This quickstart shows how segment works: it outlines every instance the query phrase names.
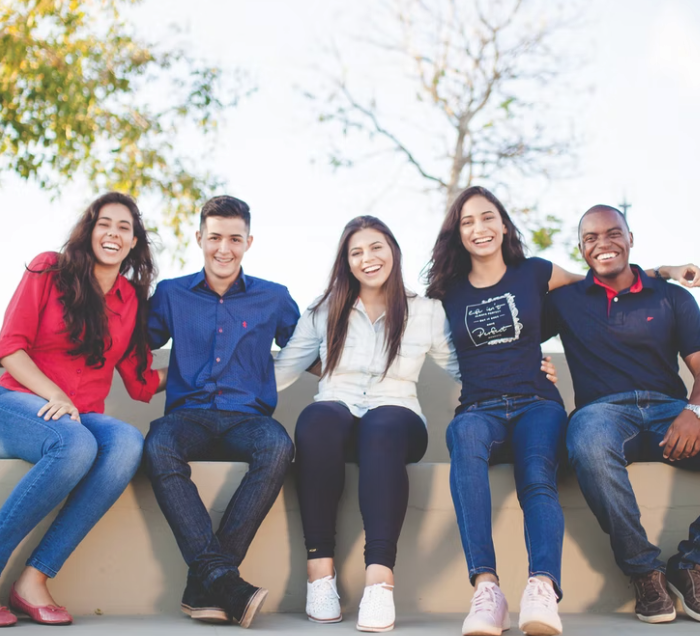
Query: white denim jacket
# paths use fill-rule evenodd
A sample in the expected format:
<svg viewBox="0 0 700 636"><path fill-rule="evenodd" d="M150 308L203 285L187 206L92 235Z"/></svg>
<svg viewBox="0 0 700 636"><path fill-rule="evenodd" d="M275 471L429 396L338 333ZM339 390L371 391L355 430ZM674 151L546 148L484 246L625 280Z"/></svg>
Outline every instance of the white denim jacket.
<svg viewBox="0 0 700 636"><path fill-rule="evenodd" d="M383 313L373 324L359 298L350 313L347 336L339 364L331 375L321 379L315 401L335 401L344 403L355 417L362 417L368 410L385 405L402 406L415 412L425 421L416 394L416 383L427 353L456 380L460 381L458 362L450 336L449 326L442 304L438 301L419 296L408 297L408 319L399 353L382 379L387 359L384 346L385 318ZM301 316L291 340L279 353L275 361L277 390L287 389L320 355L323 370L327 359L327 306L323 305L314 316L310 308Z"/></svg>

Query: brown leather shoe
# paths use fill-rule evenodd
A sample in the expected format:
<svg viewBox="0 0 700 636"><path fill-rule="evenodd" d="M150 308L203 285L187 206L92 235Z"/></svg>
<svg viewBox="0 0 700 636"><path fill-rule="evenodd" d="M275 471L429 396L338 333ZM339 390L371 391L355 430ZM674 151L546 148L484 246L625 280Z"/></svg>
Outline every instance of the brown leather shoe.
<svg viewBox="0 0 700 636"><path fill-rule="evenodd" d="M667 569L668 586L671 592L679 598L686 614L695 620L700 622L700 571L695 565L695 569Z"/></svg>
<svg viewBox="0 0 700 636"><path fill-rule="evenodd" d="M640 620L647 623L658 623L674 621L676 614L673 601L666 588L666 577L664 573L658 570L654 570L645 574L632 576L631 580L635 589L636 598L635 613Z"/></svg>
<svg viewBox="0 0 700 636"><path fill-rule="evenodd" d="M0 606L0 627L4 627L13 625L17 622L17 618L8 608L4 606Z"/></svg>

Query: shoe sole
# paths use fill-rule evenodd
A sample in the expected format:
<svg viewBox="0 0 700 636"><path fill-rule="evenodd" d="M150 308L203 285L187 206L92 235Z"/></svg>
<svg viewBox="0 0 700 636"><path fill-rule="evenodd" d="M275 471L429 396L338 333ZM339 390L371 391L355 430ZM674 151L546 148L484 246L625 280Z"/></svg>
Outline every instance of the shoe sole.
<svg viewBox="0 0 700 636"><path fill-rule="evenodd" d="M683 595L673 584L667 581L668 588L673 594L677 596L681 603L684 610L687 615L697 621L700 621L700 613L696 612L687 606L685 599Z"/></svg>
<svg viewBox="0 0 700 636"><path fill-rule="evenodd" d="M312 622L321 624L330 623L337 623L342 621L342 614L334 618L328 619L323 619L317 618L307 614L308 620Z"/></svg>
<svg viewBox="0 0 700 636"><path fill-rule="evenodd" d="M248 628L257 614L261 609L268 594L268 590L263 588L259 588L250 599L242 615L241 620L239 623L242 628Z"/></svg>
<svg viewBox="0 0 700 636"><path fill-rule="evenodd" d="M215 607L194 607L181 603L181 611L193 619L210 623L230 623L231 619L227 613L223 609Z"/></svg>
<svg viewBox="0 0 700 636"><path fill-rule="evenodd" d="M639 620L646 623L653 624L668 622L675 620L676 616L676 612L674 608L671 613L665 614L661 614L650 616L645 616L638 613L636 615Z"/></svg>
<svg viewBox="0 0 700 636"><path fill-rule="evenodd" d="M562 629L552 625L539 621L530 621L519 626L520 630L529 636L556 636L562 633Z"/></svg>
<svg viewBox="0 0 700 636"><path fill-rule="evenodd" d="M493 626L478 628L465 632L463 630L463 636L499 636L503 631L508 631L511 627L510 617L507 614L506 617L501 628Z"/></svg>
<svg viewBox="0 0 700 636"><path fill-rule="evenodd" d="M376 633L388 632L394 629L395 623L393 623L390 625L382 627L376 627L364 626L357 623L356 628L358 631Z"/></svg>

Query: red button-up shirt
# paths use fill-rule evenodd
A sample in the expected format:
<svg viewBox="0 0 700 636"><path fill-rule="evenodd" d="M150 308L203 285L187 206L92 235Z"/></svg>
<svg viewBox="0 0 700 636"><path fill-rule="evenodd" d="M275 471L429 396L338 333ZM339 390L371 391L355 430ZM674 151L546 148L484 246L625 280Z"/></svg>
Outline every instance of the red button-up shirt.
<svg viewBox="0 0 700 636"><path fill-rule="evenodd" d="M67 353L76 347L70 340L65 328L64 311L56 285L54 272L39 274L31 272L45 269L57 263L57 253L47 252L39 255L31 262L7 308L0 336L0 359L19 350L24 350L43 373L65 392L81 413L90 412L103 413L105 399L110 390L115 366L121 376L128 392L133 399L148 402L158 387L158 375L151 367L152 358L149 352L148 368L145 374L146 384L140 382L137 372L138 360L134 350L124 359L135 325L138 302L134 288L126 278L120 275L105 297L108 314L108 327L112 345L106 344L104 367L87 366L85 355L76 356ZM0 386L16 391L31 392L6 372L0 378Z"/></svg>

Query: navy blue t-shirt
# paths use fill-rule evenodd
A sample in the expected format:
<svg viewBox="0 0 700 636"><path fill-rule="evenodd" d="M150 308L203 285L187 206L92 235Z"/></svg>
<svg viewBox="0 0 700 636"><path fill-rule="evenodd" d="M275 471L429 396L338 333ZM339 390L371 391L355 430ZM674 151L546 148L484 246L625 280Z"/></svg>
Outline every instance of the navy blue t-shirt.
<svg viewBox="0 0 700 636"><path fill-rule="evenodd" d="M687 398L687 390L678 373L678 355L685 357L700 350L700 308L691 294L680 286L650 278L637 266L633 266L642 282L641 291L622 290L609 302L604 288L596 284L591 270L583 281L554 290L547 299L547 337L560 333L574 386L576 407L580 408L593 401L614 394L632 391L654 391L679 399Z"/></svg>
<svg viewBox="0 0 700 636"><path fill-rule="evenodd" d="M459 412L470 404L499 397L506 394L537 396L561 403L561 398L556 388L541 370L541 321L543 301L548 291L548 285L552 272L552 263L540 258L530 258L517 265L508 267L502 279L496 285L475 289L466 276L449 286L443 303L449 322L459 362L462 381Z"/></svg>

